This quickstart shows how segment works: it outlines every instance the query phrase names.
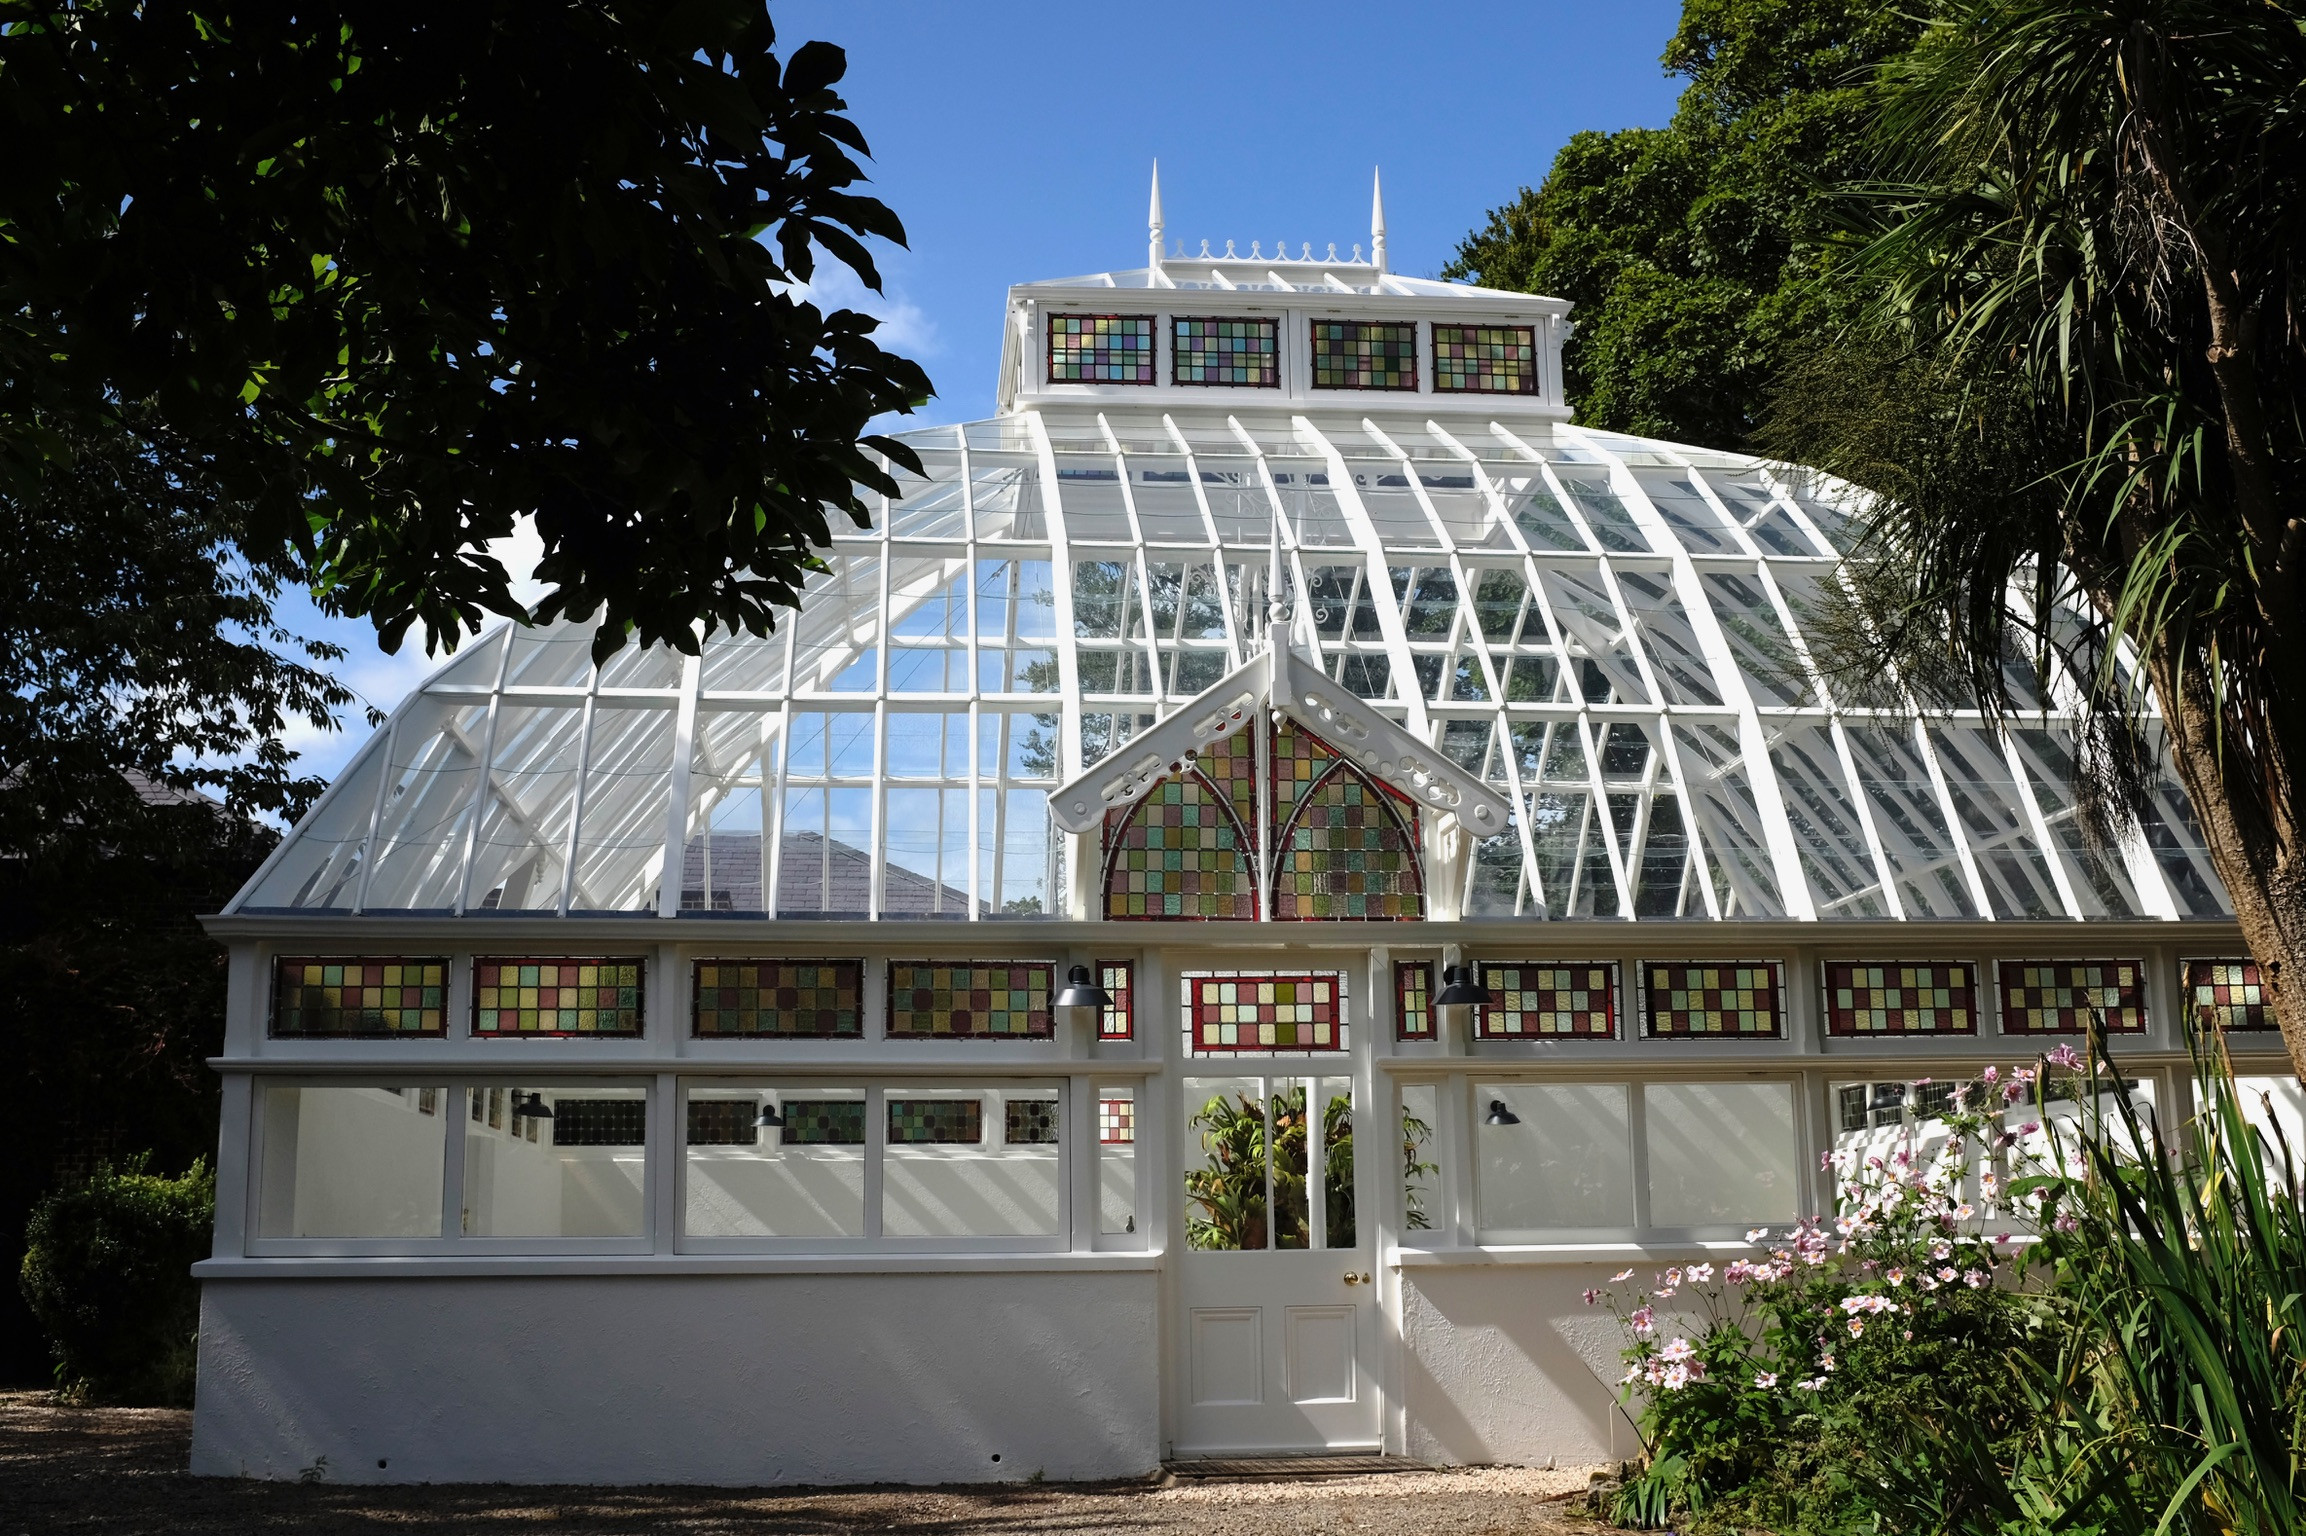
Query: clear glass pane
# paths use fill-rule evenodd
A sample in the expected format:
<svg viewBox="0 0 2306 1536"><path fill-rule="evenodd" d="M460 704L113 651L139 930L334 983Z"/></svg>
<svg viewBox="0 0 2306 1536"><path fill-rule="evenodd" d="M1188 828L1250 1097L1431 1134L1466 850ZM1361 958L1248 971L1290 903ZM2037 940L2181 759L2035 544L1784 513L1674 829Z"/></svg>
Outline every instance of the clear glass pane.
<svg viewBox="0 0 2306 1536"><path fill-rule="evenodd" d="M1327 1248L1352 1248L1358 1244L1351 1083L1347 1078L1318 1079L1314 1086L1315 1099L1321 1110L1317 1120L1321 1130L1323 1210L1322 1237Z"/></svg>
<svg viewBox="0 0 2306 1536"><path fill-rule="evenodd" d="M997 1090L908 1085L885 1093L886 1147L883 1166L882 1230L889 1237L1053 1236L1058 1232L1062 1190L1061 1087L1055 1086Z"/></svg>
<svg viewBox="0 0 2306 1536"><path fill-rule="evenodd" d="M1402 1088L1401 1153L1405 1230L1412 1233L1431 1232L1440 1226L1443 1216L1438 1144L1436 1140L1438 1089L1434 1084L1410 1084Z"/></svg>
<svg viewBox="0 0 2306 1536"><path fill-rule="evenodd" d="M467 1236L632 1238L645 1236L645 1160L649 1091L643 1087L562 1086L476 1087L468 1090L462 1227Z"/></svg>
<svg viewBox="0 0 2306 1536"><path fill-rule="evenodd" d="M1199 1166L1188 1168L1184 1176L1190 1246L1208 1251L1268 1248L1267 1131L1263 1082L1256 1078L1220 1079L1194 1078L1184 1084L1187 1147L1199 1147Z"/></svg>
<svg viewBox="0 0 2306 1536"><path fill-rule="evenodd" d="M1793 1085L1786 1083L1651 1084L1644 1089L1651 1225L1665 1227L1758 1223L1793 1219L1798 1201Z"/></svg>
<svg viewBox="0 0 2306 1536"><path fill-rule="evenodd" d="M441 1226L447 1090L439 1087L308 1087L264 1085L258 1098L262 1145L256 1235L267 1238L439 1238Z"/></svg>
<svg viewBox="0 0 2306 1536"><path fill-rule="evenodd" d="M692 1088L687 1099L685 1233L692 1237L859 1238L865 1235L866 1096L862 1088Z"/></svg>
<svg viewBox="0 0 2306 1536"><path fill-rule="evenodd" d="M1624 1084L1482 1083L1474 1086L1477 1224L1483 1242L1538 1241L1555 1230L1628 1227L1634 1219L1629 1090Z"/></svg>
<svg viewBox="0 0 2306 1536"><path fill-rule="evenodd" d="M1097 1087L1100 1232L1109 1235L1137 1233L1137 1098L1134 1084L1107 1084Z"/></svg>

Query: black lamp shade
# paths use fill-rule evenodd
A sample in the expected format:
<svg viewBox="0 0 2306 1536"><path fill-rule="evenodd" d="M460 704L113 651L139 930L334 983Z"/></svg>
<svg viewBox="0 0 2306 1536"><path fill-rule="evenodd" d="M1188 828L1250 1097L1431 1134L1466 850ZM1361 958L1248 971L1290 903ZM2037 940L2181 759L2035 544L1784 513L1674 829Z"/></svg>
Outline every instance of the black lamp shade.
<svg viewBox="0 0 2306 1536"><path fill-rule="evenodd" d="M1445 985L1442 990L1432 1001L1435 1007L1469 1006L1486 1007L1493 1002L1492 996L1480 982L1476 966L1445 966L1443 977Z"/></svg>
<svg viewBox="0 0 2306 1536"><path fill-rule="evenodd" d="M516 1092L510 1114L516 1118L536 1118L550 1120L554 1118L554 1112L538 1093L521 1094Z"/></svg>
<svg viewBox="0 0 2306 1536"><path fill-rule="evenodd" d="M1521 1124L1520 1117L1501 1099L1492 1099L1489 1104L1488 1112L1484 1120L1484 1125L1495 1126L1509 1126Z"/></svg>
<svg viewBox="0 0 2306 1536"><path fill-rule="evenodd" d="M1070 968L1067 985L1055 998L1055 1006L1062 1008L1102 1009L1112 1006L1112 998L1094 981L1089 966L1075 965Z"/></svg>
<svg viewBox="0 0 2306 1536"><path fill-rule="evenodd" d="M785 1123L775 1103L764 1103L760 1106L755 1123L757 1127L770 1128L782 1127Z"/></svg>

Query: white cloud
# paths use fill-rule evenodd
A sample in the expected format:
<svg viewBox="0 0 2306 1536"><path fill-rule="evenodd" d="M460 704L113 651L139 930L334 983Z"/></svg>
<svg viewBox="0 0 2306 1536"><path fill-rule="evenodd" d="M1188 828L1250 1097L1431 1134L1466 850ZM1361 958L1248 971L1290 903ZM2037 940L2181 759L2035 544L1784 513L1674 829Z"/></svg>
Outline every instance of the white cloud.
<svg viewBox="0 0 2306 1536"><path fill-rule="evenodd" d="M884 293L874 294L848 267L819 251L815 277L808 283L794 285L792 292L828 312L846 308L873 316L882 322L873 339L890 350L910 355L934 355L938 350L938 329L925 311L904 296L901 286L884 270Z"/></svg>

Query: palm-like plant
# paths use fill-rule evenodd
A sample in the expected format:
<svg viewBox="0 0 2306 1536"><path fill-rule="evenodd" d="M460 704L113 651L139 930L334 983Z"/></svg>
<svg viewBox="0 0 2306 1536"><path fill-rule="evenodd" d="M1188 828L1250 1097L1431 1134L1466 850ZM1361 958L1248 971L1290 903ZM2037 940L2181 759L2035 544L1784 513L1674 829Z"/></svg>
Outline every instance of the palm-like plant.
<svg viewBox="0 0 2306 1536"><path fill-rule="evenodd" d="M2000 708L2011 651L2062 651L2090 685L2082 747L2085 807L2104 828L2110 807L2141 804L2154 755L2169 756L2261 970L2293 1059L2306 1066L2306 671L2306 280L2306 14L2295 0L1954 0L1917 48L1881 75L1873 145L1881 180L1854 191L1851 275L1871 289L1870 324L1785 377L1766 438L1771 449L1877 492L1857 570L1862 661L1908 689L1933 676Z"/></svg>

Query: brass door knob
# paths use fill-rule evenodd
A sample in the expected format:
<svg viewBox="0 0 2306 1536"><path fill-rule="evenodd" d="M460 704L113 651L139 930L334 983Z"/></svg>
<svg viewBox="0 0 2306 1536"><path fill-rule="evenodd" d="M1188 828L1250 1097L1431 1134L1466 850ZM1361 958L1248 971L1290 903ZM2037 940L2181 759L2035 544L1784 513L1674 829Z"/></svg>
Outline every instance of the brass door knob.
<svg viewBox="0 0 2306 1536"><path fill-rule="evenodd" d="M1367 1273L1357 1273L1349 1271L1344 1275L1344 1281L1348 1286L1371 1283L1371 1276Z"/></svg>

